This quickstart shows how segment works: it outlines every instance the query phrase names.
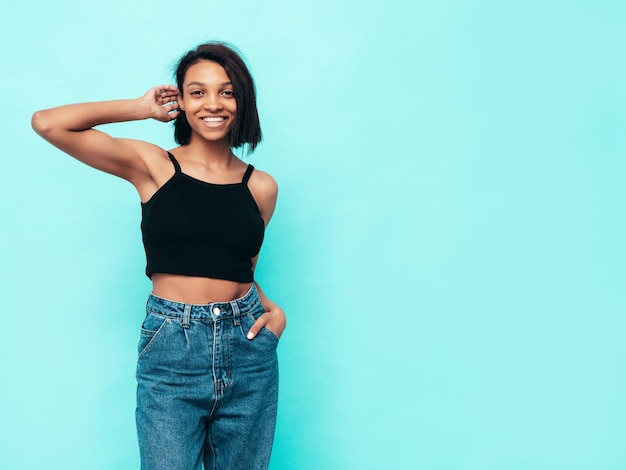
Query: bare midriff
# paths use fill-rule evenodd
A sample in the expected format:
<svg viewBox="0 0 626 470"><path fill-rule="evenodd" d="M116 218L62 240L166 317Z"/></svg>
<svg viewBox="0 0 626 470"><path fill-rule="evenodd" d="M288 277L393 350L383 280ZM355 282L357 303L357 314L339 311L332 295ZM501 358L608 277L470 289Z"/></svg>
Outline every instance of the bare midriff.
<svg viewBox="0 0 626 470"><path fill-rule="evenodd" d="M159 297L183 303L196 304L207 304L215 302L227 302L244 296L250 288L253 283L242 283L219 279L159 273L152 274L153 294Z"/></svg>

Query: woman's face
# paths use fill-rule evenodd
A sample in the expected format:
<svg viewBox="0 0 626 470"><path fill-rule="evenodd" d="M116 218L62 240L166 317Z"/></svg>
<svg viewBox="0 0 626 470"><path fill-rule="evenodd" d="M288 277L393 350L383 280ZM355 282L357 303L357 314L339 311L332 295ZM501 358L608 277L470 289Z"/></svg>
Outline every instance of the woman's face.
<svg viewBox="0 0 626 470"><path fill-rule="evenodd" d="M227 138L235 123L237 106L233 91L233 86L224 68L215 62L203 60L192 65L187 69L179 98L179 106L185 113L192 130L192 140L193 134L210 141L219 141Z"/></svg>

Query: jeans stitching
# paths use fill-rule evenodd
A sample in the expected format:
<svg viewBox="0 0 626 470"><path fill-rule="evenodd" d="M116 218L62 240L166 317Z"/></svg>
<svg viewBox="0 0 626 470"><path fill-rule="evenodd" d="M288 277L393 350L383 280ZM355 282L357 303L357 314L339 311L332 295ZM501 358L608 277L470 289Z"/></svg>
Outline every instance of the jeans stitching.
<svg viewBox="0 0 626 470"><path fill-rule="evenodd" d="M164 317L164 320L159 327L154 333L151 337L149 341L146 345L140 352L138 356L138 360L142 358L152 346L155 342L155 341L160 335L164 328L166 324L170 324L172 320L168 317ZM144 330L149 332L151 330ZM142 332L144 329L142 327Z"/></svg>

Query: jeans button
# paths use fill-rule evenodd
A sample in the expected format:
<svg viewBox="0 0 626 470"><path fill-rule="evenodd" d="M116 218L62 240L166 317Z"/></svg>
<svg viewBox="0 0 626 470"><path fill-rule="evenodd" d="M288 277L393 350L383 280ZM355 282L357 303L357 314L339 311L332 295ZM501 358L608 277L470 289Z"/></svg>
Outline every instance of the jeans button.
<svg viewBox="0 0 626 470"><path fill-rule="evenodd" d="M215 316L219 316L220 314L221 313L219 308L218 307L214 307L213 309L213 313Z"/></svg>

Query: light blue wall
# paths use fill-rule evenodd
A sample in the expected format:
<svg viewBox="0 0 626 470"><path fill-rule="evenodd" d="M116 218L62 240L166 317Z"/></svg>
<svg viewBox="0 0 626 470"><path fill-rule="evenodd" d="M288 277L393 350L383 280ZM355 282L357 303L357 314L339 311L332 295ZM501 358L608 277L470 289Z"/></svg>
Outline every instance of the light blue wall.
<svg viewBox="0 0 626 470"><path fill-rule="evenodd" d="M564 1L261 1L208 2L35 0L3 7L1 62L3 155L0 173L2 327L0 331L0 469L136 469L138 461L134 431L134 360L143 305L149 290L139 232L139 200L129 184L81 165L36 137L28 123L34 110L71 102L140 96L149 86L170 81L170 67L181 53L207 39L231 40L246 54L257 83L265 141L250 160L276 177L281 187L278 209L267 234L257 277L267 292L289 312L289 327L281 342L281 405L272 470L456 469L469 470L626 469L625 277L626 68L624 64L626 3L606 0ZM173 147L170 125L146 122L109 126L109 132Z"/></svg>

